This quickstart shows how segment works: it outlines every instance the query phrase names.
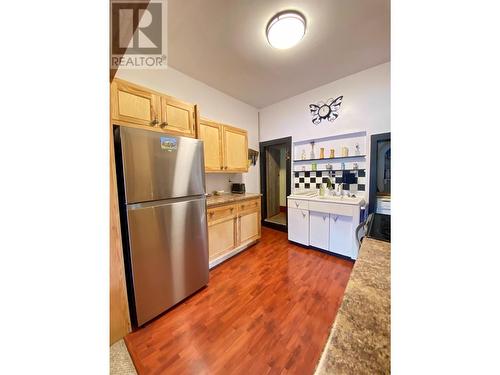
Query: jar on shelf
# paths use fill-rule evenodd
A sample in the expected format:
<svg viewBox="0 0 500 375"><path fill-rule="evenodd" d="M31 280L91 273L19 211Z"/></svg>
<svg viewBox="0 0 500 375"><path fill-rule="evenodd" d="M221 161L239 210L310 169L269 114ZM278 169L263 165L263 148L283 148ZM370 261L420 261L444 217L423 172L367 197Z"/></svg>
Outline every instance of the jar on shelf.
<svg viewBox="0 0 500 375"><path fill-rule="evenodd" d="M348 147L342 147L342 157L348 157L349 155L349 151Z"/></svg>
<svg viewBox="0 0 500 375"><path fill-rule="evenodd" d="M322 160L325 156L324 151L326 150L323 148L324 147L320 148L320 157Z"/></svg>
<svg viewBox="0 0 500 375"><path fill-rule="evenodd" d="M330 158L334 158L335 157L334 154L334 149L332 149L334 148L330 149Z"/></svg>

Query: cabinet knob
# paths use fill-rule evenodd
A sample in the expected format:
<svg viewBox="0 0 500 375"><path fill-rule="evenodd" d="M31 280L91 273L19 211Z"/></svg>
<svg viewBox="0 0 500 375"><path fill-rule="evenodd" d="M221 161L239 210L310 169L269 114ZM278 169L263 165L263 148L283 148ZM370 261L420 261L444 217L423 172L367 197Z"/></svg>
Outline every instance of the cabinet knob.
<svg viewBox="0 0 500 375"><path fill-rule="evenodd" d="M326 220L326 216L323 216L323 220L325 221Z"/></svg>
<svg viewBox="0 0 500 375"><path fill-rule="evenodd" d="M161 128L164 129L168 126L168 123L166 122L162 122L160 125Z"/></svg>
<svg viewBox="0 0 500 375"><path fill-rule="evenodd" d="M306 214L305 213L301 211L303 218L307 217L306 216Z"/></svg>
<svg viewBox="0 0 500 375"><path fill-rule="evenodd" d="M220 166L220 169L223 170L223 166Z"/></svg>
<svg viewBox="0 0 500 375"><path fill-rule="evenodd" d="M226 166L223 168L227 170L228 167Z"/></svg>
<svg viewBox="0 0 500 375"><path fill-rule="evenodd" d="M296 207L298 208L299 207L299 203L297 202L295 202Z"/></svg>
<svg viewBox="0 0 500 375"><path fill-rule="evenodd" d="M160 122L156 119L157 118L153 119L150 123L151 126L155 126Z"/></svg>

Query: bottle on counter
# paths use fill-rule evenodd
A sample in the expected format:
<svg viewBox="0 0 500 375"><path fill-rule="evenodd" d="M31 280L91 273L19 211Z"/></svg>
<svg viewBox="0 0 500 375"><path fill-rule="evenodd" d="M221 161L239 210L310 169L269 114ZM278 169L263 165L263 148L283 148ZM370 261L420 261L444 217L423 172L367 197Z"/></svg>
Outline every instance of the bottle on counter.
<svg viewBox="0 0 500 375"><path fill-rule="evenodd" d="M325 190L324 185L322 182L320 185L319 194L320 196L324 196L325 194Z"/></svg>

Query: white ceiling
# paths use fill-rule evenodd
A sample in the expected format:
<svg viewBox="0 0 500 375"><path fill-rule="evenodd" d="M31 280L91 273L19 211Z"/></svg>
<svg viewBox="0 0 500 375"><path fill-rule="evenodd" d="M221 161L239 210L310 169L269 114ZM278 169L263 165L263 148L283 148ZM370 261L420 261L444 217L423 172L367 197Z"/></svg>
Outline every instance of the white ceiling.
<svg viewBox="0 0 500 375"><path fill-rule="evenodd" d="M261 108L319 86L390 60L390 0L203 0L168 0L168 62L169 66L257 108ZM274 49L266 42L265 25L274 14L285 9L294 9L303 13L307 20L306 34L299 44L287 50Z"/></svg>

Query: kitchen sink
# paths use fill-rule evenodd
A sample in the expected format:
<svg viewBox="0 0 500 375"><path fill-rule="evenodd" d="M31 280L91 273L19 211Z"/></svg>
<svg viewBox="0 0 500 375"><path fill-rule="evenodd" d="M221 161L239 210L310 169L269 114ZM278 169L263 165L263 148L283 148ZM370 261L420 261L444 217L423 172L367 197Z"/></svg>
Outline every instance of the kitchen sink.
<svg viewBox="0 0 500 375"><path fill-rule="evenodd" d="M336 196L326 195L324 196L319 196L315 197L316 199L337 202L349 203L354 204L359 204L363 205L365 200L361 197Z"/></svg>

